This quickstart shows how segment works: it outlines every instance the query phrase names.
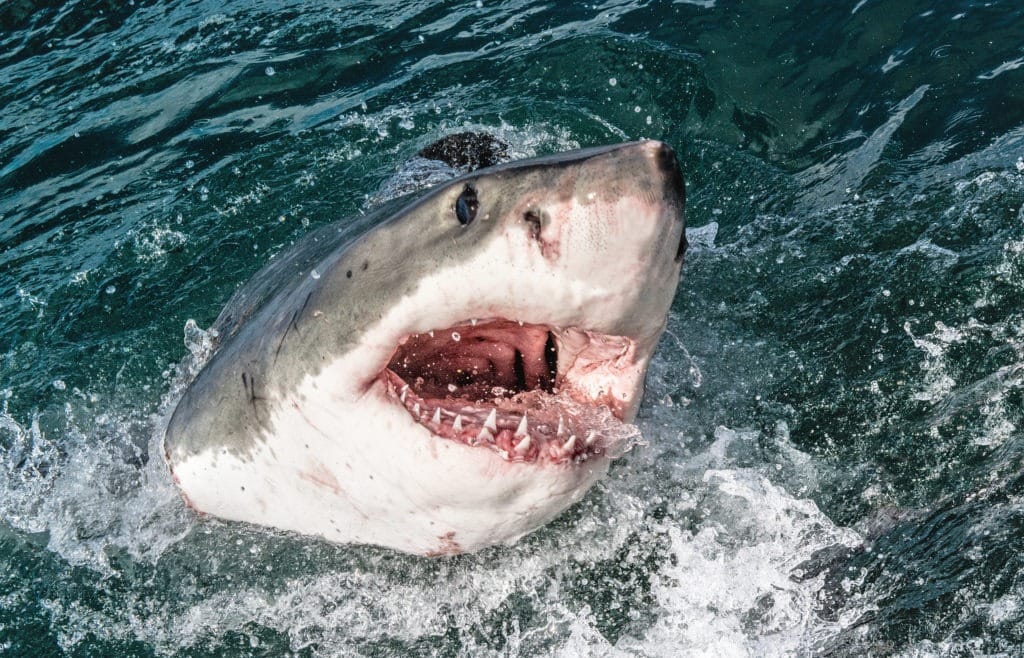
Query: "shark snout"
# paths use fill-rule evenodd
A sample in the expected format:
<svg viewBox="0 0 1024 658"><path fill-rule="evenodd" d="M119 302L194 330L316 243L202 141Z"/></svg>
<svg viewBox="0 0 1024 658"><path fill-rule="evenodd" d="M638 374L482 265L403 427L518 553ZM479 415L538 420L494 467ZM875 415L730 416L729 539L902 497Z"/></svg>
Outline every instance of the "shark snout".
<svg viewBox="0 0 1024 658"><path fill-rule="evenodd" d="M677 202L681 210L685 203L685 184L675 151L671 146L662 142L652 141L650 145L652 156L659 171L664 177L666 192L666 196Z"/></svg>
<svg viewBox="0 0 1024 658"><path fill-rule="evenodd" d="M665 200L678 209L677 217L679 221L685 224L684 214L685 206L685 184L677 157L674 148L663 142L651 140L643 144L663 181L663 192ZM684 229L680 234L675 256L675 262L681 262L688 246Z"/></svg>

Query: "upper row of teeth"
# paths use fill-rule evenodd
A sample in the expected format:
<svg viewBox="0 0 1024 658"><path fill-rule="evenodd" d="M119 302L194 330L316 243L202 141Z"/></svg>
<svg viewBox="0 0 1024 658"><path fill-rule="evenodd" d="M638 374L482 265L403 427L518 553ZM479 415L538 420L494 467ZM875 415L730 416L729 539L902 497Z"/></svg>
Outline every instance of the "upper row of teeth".
<svg viewBox="0 0 1024 658"><path fill-rule="evenodd" d="M518 454L525 454L531 446L532 441L528 431L528 420L524 412L514 434L519 440L513 447L514 452ZM478 442L485 442L493 443L497 430L497 411L492 408L476 438ZM576 435L572 434L564 442L561 447L565 453L571 453L575 448L577 441ZM462 415L455 412L452 427L455 432L461 432L463 428ZM441 425L441 407L435 407L431 422L436 425ZM565 435L565 427L563 418L559 415L559 422L556 432L556 436L560 437ZM595 433L591 430L583 443L588 447L592 445L595 439ZM409 386L405 385L401 390L400 395L401 402L405 404ZM412 405L412 412L419 418L421 411L421 407L418 401Z"/></svg>

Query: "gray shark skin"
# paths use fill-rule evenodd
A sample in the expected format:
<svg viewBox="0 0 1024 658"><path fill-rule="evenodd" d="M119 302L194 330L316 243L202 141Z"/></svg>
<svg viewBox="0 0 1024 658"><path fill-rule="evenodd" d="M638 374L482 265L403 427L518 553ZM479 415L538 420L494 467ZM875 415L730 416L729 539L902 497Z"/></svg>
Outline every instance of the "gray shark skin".
<svg viewBox="0 0 1024 658"><path fill-rule="evenodd" d="M419 554L453 554L513 541L542 525L580 498L620 452L642 395L643 379L675 293L685 246L683 180L673 150L660 142L641 141L507 163L475 171L429 191L416 200L392 202L361 219L361 236L335 225L323 226L269 264L232 298L214 325L220 336L216 351L179 401L166 428L164 451L173 476L191 507L216 516L321 536L331 541L371 543Z"/></svg>

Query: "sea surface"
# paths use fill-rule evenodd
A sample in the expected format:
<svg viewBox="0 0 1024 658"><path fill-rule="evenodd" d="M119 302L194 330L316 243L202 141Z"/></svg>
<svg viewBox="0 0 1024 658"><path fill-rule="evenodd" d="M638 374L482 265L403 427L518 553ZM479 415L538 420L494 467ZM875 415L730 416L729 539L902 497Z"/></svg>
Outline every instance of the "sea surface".
<svg viewBox="0 0 1024 658"><path fill-rule="evenodd" d="M724 0L568 2L286 2L266 0L5 0L0 15L0 654L14 656L1024 656L1024 6L1017 0ZM690 249L638 422L647 444L634 448L580 504L516 545L448 559L424 559L196 517L179 499L160 456L160 431L203 351L204 333L234 290L276 254L320 225L356 216L414 179L408 166L417 150L446 134L466 130L492 132L519 158L648 136L676 147L687 182Z"/></svg>

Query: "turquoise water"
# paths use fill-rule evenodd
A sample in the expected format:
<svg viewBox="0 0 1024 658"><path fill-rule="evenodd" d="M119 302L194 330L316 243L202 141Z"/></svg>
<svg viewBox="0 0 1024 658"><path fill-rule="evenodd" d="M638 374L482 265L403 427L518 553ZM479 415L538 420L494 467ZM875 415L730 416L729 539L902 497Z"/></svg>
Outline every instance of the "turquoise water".
<svg viewBox="0 0 1024 658"><path fill-rule="evenodd" d="M1024 76L1024 12L1017 2L810 1L784 2L427 3L121 2L31 3L0 4L0 568L0 654L19 656L338 656L1019 655L1024 645ZM464 129L492 131L519 157L649 136L675 145L688 183L691 248L639 421L648 444L629 453L580 505L516 546L446 560L426 560L197 518L180 503L158 454L160 428L191 372L185 322L209 326L233 290L282 249L323 223L356 215L411 177L405 165L416 151L442 135Z"/></svg>

